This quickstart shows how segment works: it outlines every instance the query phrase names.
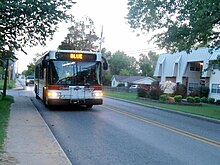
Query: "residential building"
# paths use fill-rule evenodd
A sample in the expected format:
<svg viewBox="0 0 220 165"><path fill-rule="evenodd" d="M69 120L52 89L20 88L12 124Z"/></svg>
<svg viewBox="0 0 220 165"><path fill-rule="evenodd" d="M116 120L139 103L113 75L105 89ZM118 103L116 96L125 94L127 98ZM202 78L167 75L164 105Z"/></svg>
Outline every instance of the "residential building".
<svg viewBox="0 0 220 165"><path fill-rule="evenodd" d="M151 85L152 83L152 82L156 81L156 80L150 77L140 76L127 76L113 75L112 79L111 80L111 85L112 87L116 87L120 84L122 84L126 87L128 87L130 85Z"/></svg>
<svg viewBox="0 0 220 165"><path fill-rule="evenodd" d="M216 61L220 61L220 50L212 50L212 53L207 47L202 47L192 51L188 53L184 51L178 52L172 54L168 53L159 55L159 56L155 70L154 75L158 80L163 87L169 87L167 94L172 92L173 85L176 85L177 83L186 85L188 94L195 88L202 86L206 86L210 88L209 96L216 99L220 99L220 64L210 66L211 62Z"/></svg>

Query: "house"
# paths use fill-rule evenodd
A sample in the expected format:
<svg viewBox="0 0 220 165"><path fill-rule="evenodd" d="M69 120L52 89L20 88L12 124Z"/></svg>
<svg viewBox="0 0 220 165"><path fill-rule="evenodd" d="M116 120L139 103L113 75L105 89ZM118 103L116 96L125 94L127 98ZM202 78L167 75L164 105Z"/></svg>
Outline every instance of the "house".
<svg viewBox="0 0 220 165"><path fill-rule="evenodd" d="M161 54L158 59L155 70L154 75L158 80L163 87L168 88L167 93L171 93L173 85L176 85L177 83L186 85L187 89L187 93L189 93L195 88L201 86L206 86L210 88L209 96L216 99L220 99L220 65L211 65L210 69L206 69L210 66L211 62L220 60L220 50L215 50L211 53L208 48L202 47L192 51L188 54L184 51L171 54L167 53L168 54Z"/></svg>
<svg viewBox="0 0 220 165"><path fill-rule="evenodd" d="M153 81L154 82L156 80L150 77L140 76L127 76L113 75L112 79L111 80L111 85L112 87L116 87L120 84L122 84L126 87L128 87L130 85L140 85L138 84L143 85L151 85Z"/></svg>

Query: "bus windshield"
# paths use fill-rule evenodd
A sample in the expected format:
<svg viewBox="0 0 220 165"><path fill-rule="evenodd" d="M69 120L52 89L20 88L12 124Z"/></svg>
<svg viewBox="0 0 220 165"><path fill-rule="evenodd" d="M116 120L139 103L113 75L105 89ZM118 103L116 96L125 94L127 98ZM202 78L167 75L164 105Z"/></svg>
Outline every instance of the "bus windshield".
<svg viewBox="0 0 220 165"><path fill-rule="evenodd" d="M49 76L48 76L50 85L56 84L57 85L76 85L80 86L89 85L101 85L101 63L99 62L85 62L65 61L59 61L53 60L55 61L50 61L49 66Z"/></svg>

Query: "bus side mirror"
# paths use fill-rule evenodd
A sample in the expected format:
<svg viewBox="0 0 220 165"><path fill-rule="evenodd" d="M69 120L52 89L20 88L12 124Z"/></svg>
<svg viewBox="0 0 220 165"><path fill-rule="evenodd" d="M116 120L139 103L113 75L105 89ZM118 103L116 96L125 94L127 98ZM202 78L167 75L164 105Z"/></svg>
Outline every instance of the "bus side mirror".
<svg viewBox="0 0 220 165"><path fill-rule="evenodd" d="M108 70L108 64L106 58L102 57L103 63L103 68L104 70Z"/></svg>
<svg viewBox="0 0 220 165"><path fill-rule="evenodd" d="M43 60L42 63L43 68L46 68L47 66L47 61L45 60Z"/></svg>
<svg viewBox="0 0 220 165"><path fill-rule="evenodd" d="M108 70L108 63L106 62L103 63L103 68L104 70Z"/></svg>

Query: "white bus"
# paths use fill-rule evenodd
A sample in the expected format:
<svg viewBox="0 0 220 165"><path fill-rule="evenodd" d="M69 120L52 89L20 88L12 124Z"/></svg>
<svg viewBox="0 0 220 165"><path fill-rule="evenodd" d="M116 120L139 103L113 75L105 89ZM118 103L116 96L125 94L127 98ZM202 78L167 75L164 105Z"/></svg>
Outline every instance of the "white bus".
<svg viewBox="0 0 220 165"><path fill-rule="evenodd" d="M88 108L92 108L93 105L99 105L103 103L102 82L102 68L107 71L108 65L106 61L102 56L101 53L95 52L84 51L64 50L58 50L56 51L48 51L36 62L35 67L35 90L36 98L42 99L46 106L55 105L84 105Z"/></svg>

